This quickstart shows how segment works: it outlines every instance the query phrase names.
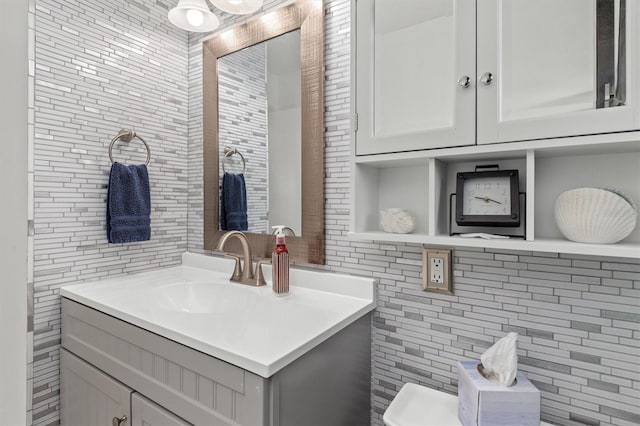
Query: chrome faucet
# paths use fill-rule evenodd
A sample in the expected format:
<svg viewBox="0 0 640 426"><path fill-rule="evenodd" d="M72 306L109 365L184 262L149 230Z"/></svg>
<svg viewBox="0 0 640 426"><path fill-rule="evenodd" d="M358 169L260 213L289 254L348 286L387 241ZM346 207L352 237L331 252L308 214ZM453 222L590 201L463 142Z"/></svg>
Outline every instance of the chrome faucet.
<svg viewBox="0 0 640 426"><path fill-rule="evenodd" d="M230 238L236 238L240 241L243 251L244 265L241 265L239 256L225 253L225 257L231 258L235 260L235 265L233 274L229 281L256 286L266 285L262 271L262 265L270 263L270 261L264 259L259 261L256 265L255 270L255 275L252 269L252 255L250 246L246 235L239 231L229 231L222 235L215 250L224 252L224 247Z"/></svg>

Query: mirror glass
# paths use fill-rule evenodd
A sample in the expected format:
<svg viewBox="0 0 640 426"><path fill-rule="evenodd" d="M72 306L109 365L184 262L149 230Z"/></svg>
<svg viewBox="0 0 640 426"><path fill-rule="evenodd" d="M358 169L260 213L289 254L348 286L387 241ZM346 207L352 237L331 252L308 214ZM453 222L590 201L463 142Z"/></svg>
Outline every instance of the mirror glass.
<svg viewBox="0 0 640 426"><path fill-rule="evenodd" d="M234 187L234 177L227 175L220 183L220 195L228 201L221 203L220 220L220 230L238 230L264 234L271 234L273 225L286 225L297 236L302 235L301 163L301 85L300 30L295 30L218 58L218 146L219 170L224 173L244 176L246 199L246 221L234 220L242 209L235 203L238 192Z"/></svg>
<svg viewBox="0 0 640 426"><path fill-rule="evenodd" d="M297 0L292 3L273 10L264 15L248 18L244 23L225 30L203 42L203 211L204 249L215 250L219 239L231 229L242 229L250 245L253 256L270 258L276 241L270 226L284 225L291 260L319 264L324 262L324 22L324 2L315 0ZM235 239L225 246L225 251L242 254L241 245ZM230 228L231 222L243 228ZM232 189L226 192L227 183Z"/></svg>
<svg viewBox="0 0 640 426"><path fill-rule="evenodd" d="M502 121L518 120L598 109L623 106L626 101L626 60L628 47L626 40L626 0L567 0L560 2L553 0L510 0L501 2L500 45L502 71L500 85Z"/></svg>

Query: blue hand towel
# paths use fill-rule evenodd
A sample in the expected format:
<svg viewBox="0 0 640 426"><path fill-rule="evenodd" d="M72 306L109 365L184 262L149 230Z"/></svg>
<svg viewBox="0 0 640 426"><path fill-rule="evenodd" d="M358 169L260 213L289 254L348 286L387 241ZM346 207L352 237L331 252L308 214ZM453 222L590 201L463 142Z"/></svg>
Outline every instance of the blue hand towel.
<svg viewBox="0 0 640 426"><path fill-rule="evenodd" d="M247 208L247 200L245 180L243 174L238 174L224 173L223 178L221 196L220 229L227 231L233 230L244 231L248 231Z"/></svg>
<svg viewBox="0 0 640 426"><path fill-rule="evenodd" d="M150 225L150 214L151 210L149 177L146 165L126 165L116 162L111 167L109 179L107 201L107 237L109 243L124 243L149 240L151 232Z"/></svg>

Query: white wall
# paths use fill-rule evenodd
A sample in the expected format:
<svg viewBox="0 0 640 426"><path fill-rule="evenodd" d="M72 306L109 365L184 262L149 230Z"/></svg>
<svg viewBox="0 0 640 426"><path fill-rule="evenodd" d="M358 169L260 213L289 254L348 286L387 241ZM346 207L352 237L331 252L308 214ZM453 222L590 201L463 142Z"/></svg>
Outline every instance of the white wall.
<svg viewBox="0 0 640 426"><path fill-rule="evenodd" d="M300 31L294 31L270 40L267 45L268 97L269 203L269 233L272 226L283 225L292 228L297 236L302 235L302 189L301 166L302 160L301 113Z"/></svg>
<svg viewBox="0 0 640 426"><path fill-rule="evenodd" d="M3 95L0 105L0 128L2 132L2 154L0 158L0 269L0 340L2 347L0 354L0 425L22 425L26 423L26 358L27 302L27 136L27 46L28 24L27 20L28 0L0 1L0 56L2 63L0 70L0 91Z"/></svg>
<svg viewBox="0 0 640 426"><path fill-rule="evenodd" d="M301 130L301 107L282 110L269 111L269 132L269 233L272 226L285 225L293 229L296 235L302 235L302 211L301 144L300 140Z"/></svg>

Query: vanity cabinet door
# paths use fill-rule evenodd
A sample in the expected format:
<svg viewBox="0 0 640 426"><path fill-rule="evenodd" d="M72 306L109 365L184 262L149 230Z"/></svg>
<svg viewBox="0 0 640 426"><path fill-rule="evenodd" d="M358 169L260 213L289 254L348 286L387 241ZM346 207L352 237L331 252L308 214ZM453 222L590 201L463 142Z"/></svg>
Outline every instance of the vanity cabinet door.
<svg viewBox="0 0 640 426"><path fill-rule="evenodd" d="M131 398L132 414L131 426L189 426L192 424L187 422L149 400L138 393L134 393Z"/></svg>
<svg viewBox="0 0 640 426"><path fill-rule="evenodd" d="M475 144L475 9L475 0L352 0L355 40L352 55L354 59L356 131L355 136L356 155L395 152Z"/></svg>
<svg viewBox="0 0 640 426"><path fill-rule="evenodd" d="M477 133L478 144L529 140L625 131L640 129L640 76L639 58L640 40L639 21L640 3L634 0L484 0L478 3Z"/></svg>
<svg viewBox="0 0 640 426"><path fill-rule="evenodd" d="M131 415L130 397L132 390L64 349L61 349L61 425L76 426L80 425L87 426L96 426L113 425L128 426Z"/></svg>

